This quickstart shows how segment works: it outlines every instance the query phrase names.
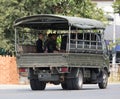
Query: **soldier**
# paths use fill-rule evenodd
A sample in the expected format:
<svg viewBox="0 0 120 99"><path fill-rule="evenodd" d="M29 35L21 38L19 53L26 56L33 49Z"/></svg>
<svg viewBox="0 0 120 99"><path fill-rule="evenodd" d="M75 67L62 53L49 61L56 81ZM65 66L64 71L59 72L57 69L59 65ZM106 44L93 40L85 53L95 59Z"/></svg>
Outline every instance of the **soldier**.
<svg viewBox="0 0 120 99"><path fill-rule="evenodd" d="M57 45L56 40L57 38L55 34L52 34L50 38L47 43L47 47L48 53L58 52L60 50L57 49Z"/></svg>
<svg viewBox="0 0 120 99"><path fill-rule="evenodd" d="M40 33L39 32L38 39L36 42L37 53L43 53L44 52L43 45L43 35L44 34Z"/></svg>

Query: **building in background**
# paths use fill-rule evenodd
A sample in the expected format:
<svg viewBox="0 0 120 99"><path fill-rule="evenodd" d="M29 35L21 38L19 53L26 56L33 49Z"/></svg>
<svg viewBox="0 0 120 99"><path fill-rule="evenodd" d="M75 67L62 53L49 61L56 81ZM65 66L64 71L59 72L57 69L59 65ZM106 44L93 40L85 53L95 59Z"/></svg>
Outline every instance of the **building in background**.
<svg viewBox="0 0 120 99"><path fill-rule="evenodd" d="M112 6L115 0L92 0L92 2L96 3L99 9L100 8L104 10L102 11L104 11L107 18L109 22L108 26L106 26L105 35L105 39L108 40L113 40L113 28L114 14L114 8L113 10ZM120 38L120 15L118 14L116 14L115 17L115 24L116 36L116 40L119 40Z"/></svg>
<svg viewBox="0 0 120 99"><path fill-rule="evenodd" d="M109 18L113 18L113 11L114 11L112 7L114 0L92 0L92 2L96 3L98 8L104 9L103 10L108 18L111 19Z"/></svg>
<svg viewBox="0 0 120 99"><path fill-rule="evenodd" d="M113 42L114 42L114 37L113 39L114 31L114 25L115 27L115 39L116 45L114 50L116 54L116 62L119 63L120 63L120 15L118 14L114 14L114 9L112 7L113 3L117 0L92 0L92 2L96 3L99 9L100 8L104 10L102 11L104 11L107 18L109 22L109 23L106 27L105 31L105 35L104 35L106 40L110 43L107 43L110 44ZM114 22L115 20L115 24Z"/></svg>

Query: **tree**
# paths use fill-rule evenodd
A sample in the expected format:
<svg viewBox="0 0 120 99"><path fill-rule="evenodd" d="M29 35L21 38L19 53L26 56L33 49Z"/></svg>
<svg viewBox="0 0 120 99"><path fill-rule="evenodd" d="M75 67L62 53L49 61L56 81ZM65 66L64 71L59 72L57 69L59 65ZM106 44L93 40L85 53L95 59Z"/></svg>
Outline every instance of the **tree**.
<svg viewBox="0 0 120 99"><path fill-rule="evenodd" d="M120 0L116 0L116 1L113 5L114 11L115 13L119 13L120 15Z"/></svg>
<svg viewBox="0 0 120 99"><path fill-rule="evenodd" d="M105 20L103 11L102 10L97 8L96 5L91 2L91 0L0 0L0 34L0 42L3 42L0 45L0 47L7 49L15 50L14 49L14 37L13 22L18 18L31 15L40 14L59 14L64 15L77 16L82 17L91 18L103 21L104 20Z"/></svg>

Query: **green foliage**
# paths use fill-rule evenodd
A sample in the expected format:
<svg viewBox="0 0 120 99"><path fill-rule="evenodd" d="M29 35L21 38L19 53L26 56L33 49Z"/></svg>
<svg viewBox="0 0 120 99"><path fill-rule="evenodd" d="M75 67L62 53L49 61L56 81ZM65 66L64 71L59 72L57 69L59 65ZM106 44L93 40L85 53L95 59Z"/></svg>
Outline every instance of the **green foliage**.
<svg viewBox="0 0 120 99"><path fill-rule="evenodd" d="M119 13L120 15L120 0L116 0L116 1L113 5L114 11L115 13Z"/></svg>
<svg viewBox="0 0 120 99"><path fill-rule="evenodd" d="M91 18L103 21L104 20L105 20L102 10L97 8L95 4L91 3L91 0L0 0L0 47L7 49L14 50L14 37L13 22L18 18L30 15L41 14L59 14L63 15L78 16L82 17Z"/></svg>

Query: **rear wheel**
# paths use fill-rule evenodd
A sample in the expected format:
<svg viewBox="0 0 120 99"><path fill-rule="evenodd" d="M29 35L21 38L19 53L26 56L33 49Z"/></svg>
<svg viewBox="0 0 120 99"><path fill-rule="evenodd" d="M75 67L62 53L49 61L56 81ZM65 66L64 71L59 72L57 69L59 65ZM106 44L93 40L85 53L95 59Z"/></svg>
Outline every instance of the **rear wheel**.
<svg viewBox="0 0 120 99"><path fill-rule="evenodd" d="M65 90L67 90L67 86L66 82L62 82L64 83L61 83L62 88Z"/></svg>
<svg viewBox="0 0 120 99"><path fill-rule="evenodd" d="M100 75L101 75L100 78L101 76L101 80L98 84L99 88L101 89L105 89L107 87L108 81L108 74L106 70L105 70L103 71L102 71Z"/></svg>
<svg viewBox="0 0 120 99"><path fill-rule="evenodd" d="M29 76L30 80L30 86L32 90L44 90L46 86L46 83L44 82L42 82L38 80L38 77L35 73L34 75L34 71L31 67L31 69L29 69L29 74L30 78Z"/></svg>
<svg viewBox="0 0 120 99"><path fill-rule="evenodd" d="M32 90L44 90L46 86L46 83L44 82L42 82L37 79L31 79L30 81L30 85Z"/></svg>
<svg viewBox="0 0 120 99"><path fill-rule="evenodd" d="M81 70L78 71L78 76L76 78L72 78L67 80L67 86L68 90L78 90L82 89L83 81L83 75Z"/></svg>

